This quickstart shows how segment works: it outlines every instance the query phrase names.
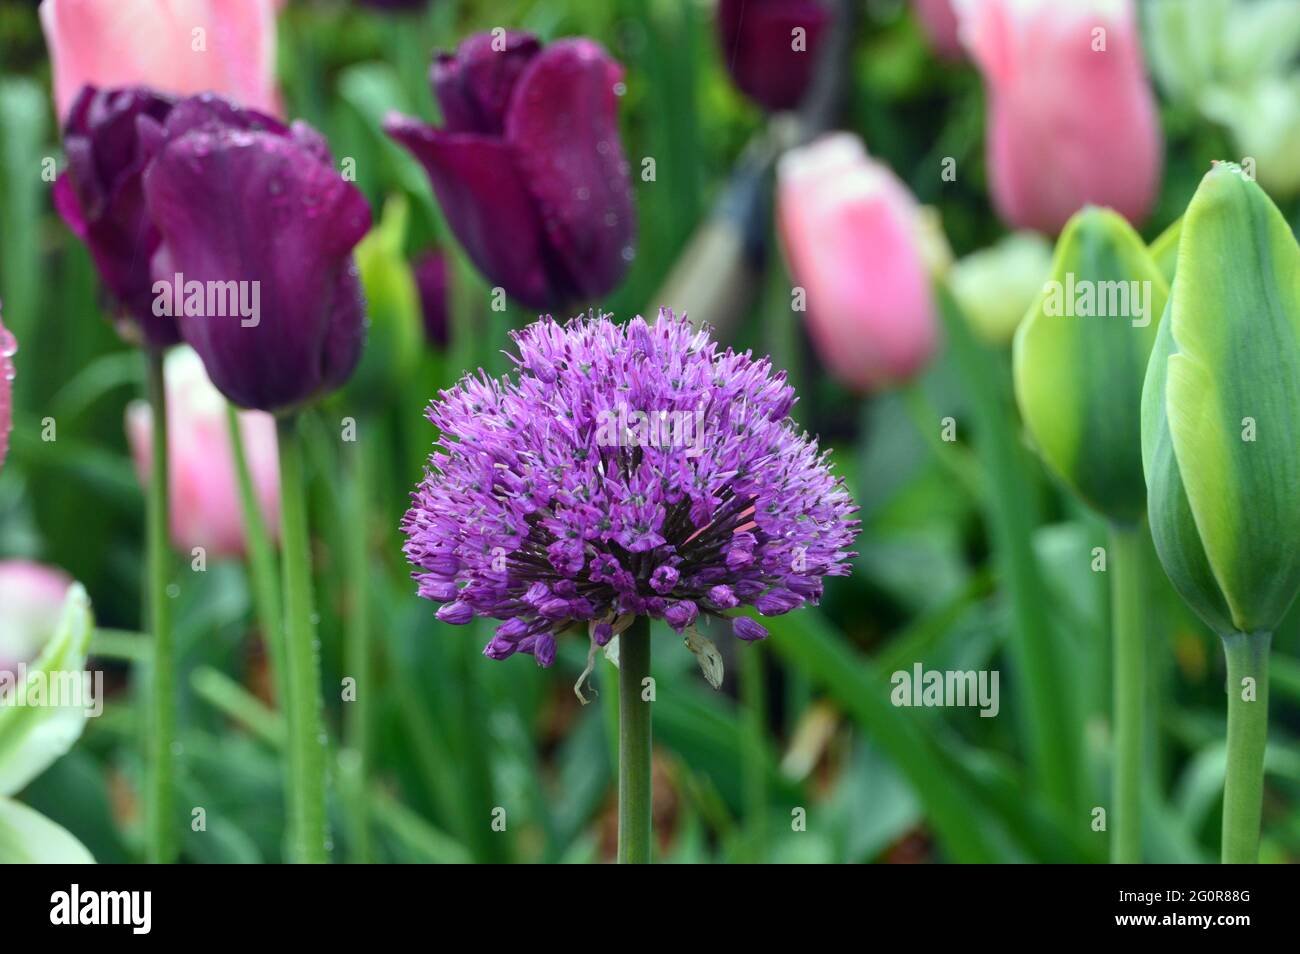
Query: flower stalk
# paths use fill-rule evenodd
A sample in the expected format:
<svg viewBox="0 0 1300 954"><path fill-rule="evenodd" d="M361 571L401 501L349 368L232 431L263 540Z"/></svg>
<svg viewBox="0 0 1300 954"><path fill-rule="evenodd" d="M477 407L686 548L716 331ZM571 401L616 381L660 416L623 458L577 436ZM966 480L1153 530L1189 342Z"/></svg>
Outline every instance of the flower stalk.
<svg viewBox="0 0 1300 954"><path fill-rule="evenodd" d="M170 576L168 440L162 349L148 349L147 354L147 385L152 414L151 476L147 498L146 531L149 623L154 640L150 690L146 768L146 857L150 863L168 863L174 860L176 848L173 826L173 798L176 679L168 590Z"/></svg>
<svg viewBox="0 0 1300 954"><path fill-rule="evenodd" d="M1226 768L1221 846L1223 863L1257 863L1262 809L1263 779L1268 717L1268 668L1271 632L1250 633L1234 632L1222 636L1227 663L1228 718Z"/></svg>
<svg viewBox="0 0 1300 954"><path fill-rule="evenodd" d="M645 699L643 681L650 675L650 622L648 617L640 616L619 636L619 771L618 863L650 863L652 794L651 703Z"/></svg>
<svg viewBox="0 0 1300 954"><path fill-rule="evenodd" d="M290 860L300 863L323 863L328 861L328 832L325 804L325 752L318 660L313 620L310 545L307 521L302 439L297 418L288 416L278 419L282 512L282 554L285 649L290 778L289 793Z"/></svg>
<svg viewBox="0 0 1300 954"><path fill-rule="evenodd" d="M1141 859L1141 796L1143 721L1145 698L1145 649L1142 631L1142 571L1141 532L1138 527L1111 524L1110 573L1111 586L1113 685L1113 743L1112 794L1113 832L1111 846L1111 863L1139 863Z"/></svg>

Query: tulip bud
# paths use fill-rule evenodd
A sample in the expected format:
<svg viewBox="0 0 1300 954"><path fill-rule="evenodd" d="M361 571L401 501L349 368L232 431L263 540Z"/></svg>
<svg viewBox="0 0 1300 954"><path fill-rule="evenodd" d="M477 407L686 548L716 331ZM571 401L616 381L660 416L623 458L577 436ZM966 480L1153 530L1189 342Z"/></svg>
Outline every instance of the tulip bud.
<svg viewBox="0 0 1300 954"><path fill-rule="evenodd" d="M738 88L766 110L791 109L799 105L812 80L818 44L831 19L829 7L819 0L721 0L718 7L717 20L721 56Z"/></svg>
<svg viewBox="0 0 1300 954"><path fill-rule="evenodd" d="M599 45L585 38L566 38L543 48L531 34L512 32L500 37L486 33L472 36L453 54L440 54L433 68L432 82L446 122L441 130L395 113L385 123L386 131L423 163L451 228L485 278L527 307L555 309L605 296L620 282L632 259L635 224L631 184L618 133L617 108L623 70Z"/></svg>
<svg viewBox="0 0 1300 954"><path fill-rule="evenodd" d="M1050 0L956 0L962 38L984 76L988 108L986 148L990 188L997 213L1011 225L1055 234L1085 204L1107 205L1135 223L1144 219L1158 192L1162 161L1162 139L1154 97L1145 73L1132 0L1077 0L1064 4Z"/></svg>
<svg viewBox="0 0 1300 954"><path fill-rule="evenodd" d="M2 467L7 454L9 434L12 427L12 412L13 408L12 383L15 373L12 358L16 351L16 341L0 320L0 465Z"/></svg>
<svg viewBox="0 0 1300 954"><path fill-rule="evenodd" d="M1013 359L1016 397L1026 426L1049 467L1080 497L1110 519L1132 524L1140 520L1146 503L1140 449L1140 398L1147 362L1169 289L1142 241L1124 219L1110 210L1087 208L1072 219L1059 239L1050 277L1016 334Z"/></svg>
<svg viewBox="0 0 1300 954"><path fill-rule="evenodd" d="M139 329L123 328L128 337L139 338L153 347L163 348L180 342L180 334L173 317L155 315L150 264L160 239L148 213L140 182L152 148L146 136L172 111L173 99L148 89L100 89L84 87L72 105L63 133L68 166L54 186L54 206L69 227L87 246L103 282L126 313L122 316Z"/></svg>
<svg viewBox="0 0 1300 954"><path fill-rule="evenodd" d="M847 133L831 135L786 154L778 165L777 220L794 282L806 295L807 320L815 346L828 368L852 387L866 391L905 381L926 365L936 345L937 321L928 263L925 218L907 189L886 166L869 158L860 140Z"/></svg>
<svg viewBox="0 0 1300 954"><path fill-rule="evenodd" d="M0 560L0 627L0 673L15 673L19 664L30 663L38 657L46 644L55 633L72 580L60 570L25 560Z"/></svg>
<svg viewBox="0 0 1300 954"><path fill-rule="evenodd" d="M1005 237L993 246L968 255L956 263L949 272L949 282L954 297L976 333L989 343L1004 344L1009 342L1049 276L1052 264L1052 246L1035 232L1019 232Z"/></svg>
<svg viewBox="0 0 1300 954"><path fill-rule="evenodd" d="M213 383L237 406L276 412L287 412L341 385L357 365L365 333L365 308L351 250L370 227L370 212L360 190L339 176L322 136L301 122L287 128L268 116L240 109L217 97L199 96L177 103L159 134L162 144L144 177L145 198L163 241L154 262L155 293L175 312L184 337L199 354Z"/></svg>
<svg viewBox="0 0 1300 954"><path fill-rule="evenodd" d="M1217 164L1203 179L1183 218L1176 279L1151 358L1143 391L1142 444L1152 535L1165 570L1184 599L1218 633L1273 631L1300 590L1300 291L1300 249L1285 219L1260 187L1233 164Z"/></svg>
<svg viewBox="0 0 1300 954"><path fill-rule="evenodd" d="M228 96L251 108L276 113L280 105L275 83L275 10L269 0L42 0L39 14L53 66L55 97L59 117L65 117L84 86L111 87L145 86L179 96L210 92Z"/></svg>
<svg viewBox="0 0 1300 954"><path fill-rule="evenodd" d="M246 552L246 540L225 399L210 383L198 356L190 348L182 347L169 352L163 365L169 424L168 459L171 540L178 549L187 553L200 546L211 556L240 556ZM277 438L274 419L263 412L249 411L238 414L245 458L265 525L275 539L279 533L279 476ZM152 439L152 410L146 401L135 401L127 407L126 432L141 484L148 485Z"/></svg>
<svg viewBox="0 0 1300 954"><path fill-rule="evenodd" d="M424 253L417 258L413 269L420 297L424 328L427 341L439 348L446 348L450 342L451 325L449 312L448 263L445 255L436 249Z"/></svg>
<svg viewBox="0 0 1300 954"><path fill-rule="evenodd" d="M1225 125L1230 132L1238 154L1251 157L1255 178L1276 198L1289 198L1300 192L1300 93L1300 75L1264 77L1236 88L1217 87L1206 91L1199 103L1206 116Z"/></svg>

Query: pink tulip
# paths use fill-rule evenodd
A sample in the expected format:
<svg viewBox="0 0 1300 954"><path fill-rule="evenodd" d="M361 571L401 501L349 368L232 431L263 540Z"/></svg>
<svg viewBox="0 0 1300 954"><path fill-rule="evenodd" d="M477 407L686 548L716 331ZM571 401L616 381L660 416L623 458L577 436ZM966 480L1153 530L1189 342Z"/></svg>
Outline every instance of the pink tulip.
<svg viewBox="0 0 1300 954"><path fill-rule="evenodd" d="M993 199L1000 216L1009 224L1055 234L1084 204L1110 206L1137 224L1147 215L1160 185L1163 143L1154 96L1144 66L1132 0L956 0L961 37L984 75L988 103L987 162Z"/></svg>
<svg viewBox="0 0 1300 954"><path fill-rule="evenodd" d="M224 398L212 385L197 354L186 346L168 352L164 368L168 414L170 517L172 543L185 553L201 546L209 556L239 556L246 550L242 511ZM270 415L259 411L242 411L239 415L242 440L254 491L269 532L278 539L279 523L279 475L275 421ZM126 430L142 485L147 485L152 444L152 412L147 402L133 402L127 409Z"/></svg>
<svg viewBox="0 0 1300 954"><path fill-rule="evenodd" d="M72 580L60 570L25 560L6 560L0 562L0 672L17 673L17 665L34 661L56 630L64 601Z"/></svg>
<svg viewBox="0 0 1300 954"><path fill-rule="evenodd" d="M41 0L40 16L53 66L55 99L60 118L64 118L82 86L93 85L103 88L143 86L178 96L214 91L247 107L279 115L280 102L275 83L275 4L270 0Z"/></svg>
<svg viewBox="0 0 1300 954"><path fill-rule="evenodd" d="M805 290L807 317L813 341L825 363L841 379L857 390L872 390L906 381L924 366L936 346L937 329L936 310L923 246L921 210L910 193L887 167L869 157L857 136L839 132L785 154L778 167L777 216L786 256L796 283Z"/></svg>
<svg viewBox="0 0 1300 954"><path fill-rule="evenodd" d="M7 453L9 435L12 425L12 383L15 373L12 357L16 350L16 341L0 320L0 465L2 467Z"/></svg>
<svg viewBox="0 0 1300 954"><path fill-rule="evenodd" d="M931 47L939 57L948 60L962 60L966 56L959 37L957 18L953 8L953 0L914 0L913 7Z"/></svg>

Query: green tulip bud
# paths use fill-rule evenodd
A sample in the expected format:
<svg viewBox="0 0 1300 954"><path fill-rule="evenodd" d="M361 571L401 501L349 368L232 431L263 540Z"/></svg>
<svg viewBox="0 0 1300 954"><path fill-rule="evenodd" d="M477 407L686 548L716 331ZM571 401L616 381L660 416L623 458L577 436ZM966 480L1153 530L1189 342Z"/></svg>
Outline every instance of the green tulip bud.
<svg viewBox="0 0 1300 954"><path fill-rule="evenodd" d="M1165 570L1184 599L1219 633L1272 631L1281 620L1300 586L1300 248L1284 218L1261 188L1233 164L1217 164L1203 179L1183 219L1177 275L1148 369L1142 403L1142 445L1153 538Z"/></svg>
<svg viewBox="0 0 1300 954"><path fill-rule="evenodd" d="M1140 447L1140 399L1147 362L1168 294L1167 283L1141 239L1123 218L1110 210L1089 207L1074 215L1058 241L1050 276L1017 332L1013 354L1016 397L1026 426L1046 463L1079 497L1113 521L1130 524L1140 521L1146 506Z"/></svg>
<svg viewBox="0 0 1300 954"><path fill-rule="evenodd" d="M1040 290L1051 269L1052 253L1050 244L1035 232L1018 232L1007 236L991 247L966 255L949 270L949 282L953 295L976 333L984 340L997 345L1004 345L1011 341L1017 328Z"/></svg>

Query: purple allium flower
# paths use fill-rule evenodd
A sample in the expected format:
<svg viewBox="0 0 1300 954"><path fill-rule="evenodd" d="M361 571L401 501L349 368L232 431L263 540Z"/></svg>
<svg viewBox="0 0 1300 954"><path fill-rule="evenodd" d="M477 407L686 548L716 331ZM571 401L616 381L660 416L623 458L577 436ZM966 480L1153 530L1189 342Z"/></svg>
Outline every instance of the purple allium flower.
<svg viewBox="0 0 1300 954"><path fill-rule="evenodd" d="M444 116L444 128L432 128L410 117L393 114L385 123L386 130L424 165L451 228L483 275L524 305L535 308L559 308L604 296L618 284L631 262L635 225L631 183L618 132L617 101L623 70L597 43L585 38L564 38L543 48L534 35L515 31L471 35L455 52L438 55L430 77Z"/></svg>
<svg viewBox="0 0 1300 954"><path fill-rule="evenodd" d="M723 349L683 319L664 311L653 325L638 317L620 327L604 317L575 319L563 325L545 317L515 334L517 374L500 379L468 375L432 403L427 416L442 432L402 526L420 595L445 603L438 618L461 624L474 615L502 620L484 654L500 660L516 652L534 653L545 666L554 655L554 636L583 623L598 646L606 644L631 613L665 620L678 631L744 603L772 616L810 601L824 576L847 575L858 523L855 506L814 439L788 419L794 392L766 360ZM742 616L732 623L740 639L765 637L762 626Z"/></svg>
<svg viewBox="0 0 1300 954"><path fill-rule="evenodd" d="M153 314L151 260L161 240L149 217L140 181L151 154L140 134L140 120L162 123L172 108L174 99L145 88L103 89L83 87L72 106L63 133L68 168L59 176L53 191L54 206L71 230L86 244L103 282L121 307L128 322L138 327L145 342L160 349L181 341L175 318Z"/></svg>
<svg viewBox="0 0 1300 954"><path fill-rule="evenodd" d="M791 109L799 105L812 80L819 41L831 18L830 8L821 0L720 0L717 16L718 29L724 60L737 86L748 96L767 110ZM796 29L803 29L803 49L796 48Z"/></svg>
<svg viewBox="0 0 1300 954"><path fill-rule="evenodd" d="M240 108L214 95L204 94L177 102L163 126L143 127L157 154L144 174L144 195L162 241L153 263L156 281L186 288L179 324L186 340L200 355L212 381L235 405L274 412L287 411L340 386L356 367L365 335L365 308L351 250L371 226L370 210L362 193L338 173L323 137L303 122L287 126L264 114ZM191 314L188 289L207 289L206 301L224 304L217 313ZM239 297L239 310L232 315L232 293Z"/></svg>

